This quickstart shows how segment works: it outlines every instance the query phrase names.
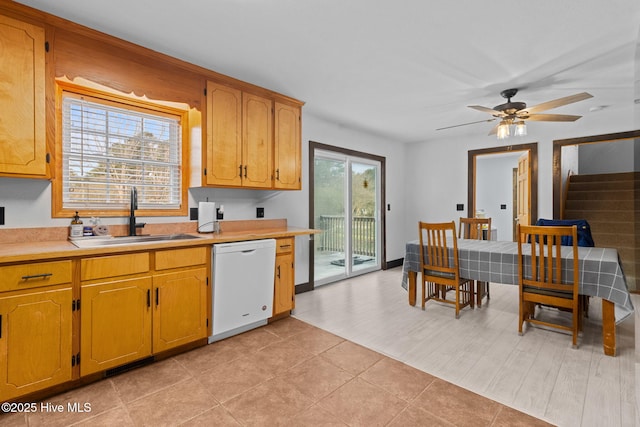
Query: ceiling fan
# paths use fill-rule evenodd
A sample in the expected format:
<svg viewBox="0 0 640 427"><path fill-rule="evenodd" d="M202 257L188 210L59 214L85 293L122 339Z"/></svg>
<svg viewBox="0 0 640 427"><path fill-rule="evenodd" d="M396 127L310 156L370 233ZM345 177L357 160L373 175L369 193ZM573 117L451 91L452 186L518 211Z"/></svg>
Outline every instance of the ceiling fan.
<svg viewBox="0 0 640 427"><path fill-rule="evenodd" d="M501 139L508 137L510 132L509 127L514 126L516 135L526 135L526 127L525 120L536 121L565 122L570 122L575 121L583 116L574 115L554 114L538 114L541 112L584 100L593 97L590 93L584 92L542 103L528 108L525 102L512 102L511 98L517 94L518 88L504 90L499 94L508 101L492 108L475 105L467 106L470 108L491 114L494 118L435 129L441 130L485 122L500 121L487 135L497 134L498 138Z"/></svg>

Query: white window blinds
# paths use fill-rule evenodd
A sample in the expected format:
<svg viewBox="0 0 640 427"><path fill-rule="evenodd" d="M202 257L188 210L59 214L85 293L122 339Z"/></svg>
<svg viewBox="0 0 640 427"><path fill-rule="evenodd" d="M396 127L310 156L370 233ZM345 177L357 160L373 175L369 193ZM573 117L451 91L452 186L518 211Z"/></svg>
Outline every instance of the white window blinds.
<svg viewBox="0 0 640 427"><path fill-rule="evenodd" d="M175 209L181 206L181 128L180 117L138 108L121 108L110 103L101 103L97 100L70 95L63 98L62 124L63 137L62 196L63 208L120 209L128 206L131 186L138 187L138 209Z"/></svg>

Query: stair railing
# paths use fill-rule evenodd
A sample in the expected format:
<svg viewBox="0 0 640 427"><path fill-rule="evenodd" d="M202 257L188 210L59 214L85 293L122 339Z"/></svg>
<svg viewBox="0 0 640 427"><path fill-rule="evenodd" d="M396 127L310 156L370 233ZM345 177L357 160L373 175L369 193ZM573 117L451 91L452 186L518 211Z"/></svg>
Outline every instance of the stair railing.
<svg viewBox="0 0 640 427"><path fill-rule="evenodd" d="M562 190L562 195L560 207L560 218L558 219L565 219L564 216L565 207L568 196L568 192L569 188L570 178L573 174L573 173L570 169L567 174L567 177L563 185Z"/></svg>

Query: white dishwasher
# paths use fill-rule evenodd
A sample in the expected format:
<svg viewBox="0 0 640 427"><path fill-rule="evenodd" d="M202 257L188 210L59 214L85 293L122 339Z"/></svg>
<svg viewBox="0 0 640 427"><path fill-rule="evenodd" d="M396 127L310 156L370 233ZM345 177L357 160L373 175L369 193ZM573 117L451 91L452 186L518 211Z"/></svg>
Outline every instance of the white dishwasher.
<svg viewBox="0 0 640 427"><path fill-rule="evenodd" d="M212 294L212 335L207 340L211 343L238 334L265 324L272 313L274 285L275 253L276 239L259 240L230 243L214 244L212 254L213 281Z"/></svg>

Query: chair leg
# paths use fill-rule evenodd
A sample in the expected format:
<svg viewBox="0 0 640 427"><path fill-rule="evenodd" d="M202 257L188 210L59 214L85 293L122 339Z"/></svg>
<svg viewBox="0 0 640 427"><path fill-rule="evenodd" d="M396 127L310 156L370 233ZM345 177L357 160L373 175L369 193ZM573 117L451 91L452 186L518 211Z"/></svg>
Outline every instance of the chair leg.
<svg viewBox="0 0 640 427"><path fill-rule="evenodd" d="M579 310L576 312L572 313L573 319L573 331L572 336L573 348L576 349L578 348L577 339L578 335L579 323L579 318L583 316L582 315Z"/></svg>
<svg viewBox="0 0 640 427"><path fill-rule="evenodd" d="M481 309L482 301L482 300L486 294L487 300L487 302L490 298L489 291L489 282L477 281L475 281L476 287L475 285L476 293L476 303L479 309L480 307Z"/></svg>
<svg viewBox="0 0 640 427"><path fill-rule="evenodd" d="M521 299L519 302L519 312L518 331L519 335L522 336L523 334L524 313L523 303L524 305L524 303Z"/></svg>

